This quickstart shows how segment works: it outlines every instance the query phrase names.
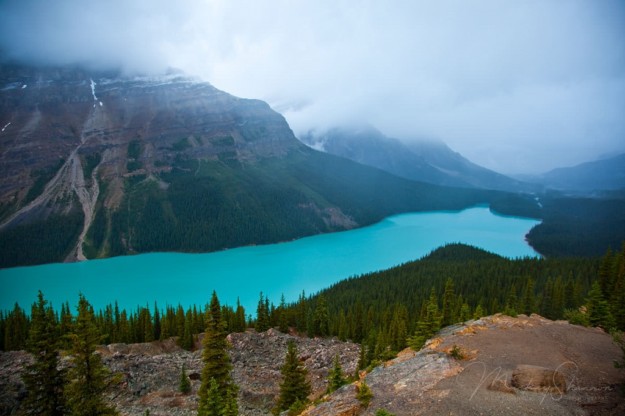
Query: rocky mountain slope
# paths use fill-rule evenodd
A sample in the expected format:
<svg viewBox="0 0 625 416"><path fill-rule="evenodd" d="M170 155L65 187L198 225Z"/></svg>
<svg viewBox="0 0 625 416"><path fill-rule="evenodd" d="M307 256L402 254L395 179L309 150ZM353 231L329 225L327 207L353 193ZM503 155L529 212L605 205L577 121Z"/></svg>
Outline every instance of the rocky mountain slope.
<svg viewBox="0 0 625 416"><path fill-rule="evenodd" d="M458 209L477 203L487 203L494 194L467 190L453 190L410 181L311 149L297 140L283 117L262 101L236 98L209 85L174 73L157 77L132 77L112 72L97 72L76 68L39 68L0 64L0 176L0 267L58 261L69 261L151 251L210 251L239 246L283 241L317 233L342 230L368 224L393 213L430 209Z"/></svg>
<svg viewBox="0 0 625 416"><path fill-rule="evenodd" d="M311 132L300 137L303 142L314 148L384 170L404 178L448 186L455 186L516 191L533 191L539 188L508 177L475 164L452 150L442 142L431 140L417 140L407 143L386 136L372 126L362 126L357 128L335 128L322 133Z"/></svg>
<svg viewBox="0 0 625 416"><path fill-rule="evenodd" d="M550 321L536 315L514 318L496 315L445 328L418 353L408 350L367 374L360 373L373 392L371 404L365 409L355 397L360 380L345 386L328 396L324 396L327 375L334 356L338 353L345 373L355 373L360 346L331 339L295 337L272 330L258 334L253 331L229 335L235 382L240 386L239 407L242 415L269 415L279 390L280 374L288 339L296 340L302 362L306 365L313 388L311 399L317 399L315 404L305 411L304 415L374 415L378 409L384 409L398 416L407 415L473 414L512 415L544 414L565 415L621 415L625 408L617 386L625 381L624 371L614 368L612 361L620 358L620 352L609 335L600 330L571 325L561 321ZM201 370L201 352L182 351L171 341L144 344L103 346L99 351L108 367L122 374L123 383L110 392L109 399L125 415L143 415L147 409L151 415L192 415L197 407L197 392ZM23 352L2 352L0 358L0 415L14 414L26 392L19 376L21 368L31 358ZM177 391L180 372L184 362L192 384L192 394L184 395Z"/></svg>

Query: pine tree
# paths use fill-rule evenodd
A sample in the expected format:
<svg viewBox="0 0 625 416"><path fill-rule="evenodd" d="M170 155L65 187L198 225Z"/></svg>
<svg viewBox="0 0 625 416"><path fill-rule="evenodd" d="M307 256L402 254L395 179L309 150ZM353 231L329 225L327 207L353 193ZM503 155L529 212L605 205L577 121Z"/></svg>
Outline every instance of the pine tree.
<svg viewBox="0 0 625 416"><path fill-rule="evenodd" d="M322 293L317 298L317 302L315 310L313 319L314 331L314 335L323 337L329 335L329 312L328 308L327 303Z"/></svg>
<svg viewBox="0 0 625 416"><path fill-rule="evenodd" d="M232 332L244 332L246 328L245 310L237 297L237 305L234 318Z"/></svg>
<svg viewBox="0 0 625 416"><path fill-rule="evenodd" d="M54 416L64 414L63 387L64 383L63 372L58 369L59 357L58 351L59 345L59 333L56 317L51 307L47 306L41 291L38 292L38 302L32 306L31 321L27 350L34 356L34 362L26 367L25 371L22 375L28 394L23 405L24 413L28 414Z"/></svg>
<svg viewBox="0 0 625 416"><path fill-rule="evenodd" d="M162 327L160 313L157 306L156 302L155 302L154 306L154 310L153 317L154 315L153 335L153 339L156 340L160 340L161 338Z"/></svg>
<svg viewBox="0 0 625 416"><path fill-rule="evenodd" d="M447 326L452 324L456 322L456 318L453 313L455 296L454 293L454 287L452 279L448 278L445 284L443 299L442 320L442 326Z"/></svg>
<svg viewBox="0 0 625 416"><path fill-rule="evenodd" d="M311 384L306 380L307 374L307 370L299 361L297 348L294 341L290 340L287 347L287 352L284 363L281 369L283 380L280 386L280 394L278 402L275 409L277 413L288 409L297 402L306 403L311 390Z"/></svg>
<svg viewBox="0 0 625 416"><path fill-rule="evenodd" d="M441 322L442 318L438 308L438 303L434 288L432 288L429 300L425 303L421 318L417 323L415 334L408 339L408 343L411 348L417 351L421 349L427 340L438 331L440 330Z"/></svg>
<svg viewBox="0 0 625 416"><path fill-rule="evenodd" d="M289 329L286 308L287 310L287 307L285 299L284 294L282 294L279 309L278 307L279 313L279 330L283 333L288 333Z"/></svg>
<svg viewBox="0 0 625 416"><path fill-rule="evenodd" d="M533 311L534 313L534 282L532 278L528 278L525 288L524 292L522 308L522 312L529 317Z"/></svg>
<svg viewBox="0 0 625 416"><path fill-rule="evenodd" d="M270 328L270 321L269 312L266 301L261 291L260 297L257 308L257 318L255 328L257 332L264 332Z"/></svg>
<svg viewBox="0 0 625 416"><path fill-rule="evenodd" d="M95 348L101 342L101 337L95 323L93 309L81 293L77 309L78 313L73 328L73 332L69 335L71 347L70 351L71 357L71 364L67 373L67 382L65 390L65 396L70 416L86 416L117 415L116 410L104 403L103 394L108 386L114 379L103 364L99 355L95 353Z"/></svg>
<svg viewBox="0 0 625 416"><path fill-rule="evenodd" d="M612 329L615 325L614 320L609 310L608 302L604 299L599 282L595 281L593 284L588 296L586 305L588 309L588 319L591 326L599 326L607 330Z"/></svg>
<svg viewBox="0 0 625 416"><path fill-rule="evenodd" d="M513 284L509 291L503 313L508 316L515 317L517 316L517 300L516 289Z"/></svg>
<svg viewBox="0 0 625 416"><path fill-rule="evenodd" d="M207 326L202 344L203 344L202 359L204 365L201 378L201 385L199 391L199 399L198 416L216 415L225 416L236 416L238 412L236 399L238 388L234 383L231 376L232 365L227 351L228 345L226 337L225 326L222 320L221 309L217 295L213 292L206 319Z"/></svg>
<svg viewBox="0 0 625 416"><path fill-rule="evenodd" d="M483 309L482 304L478 304L478 305L475 310L473 316L474 319L478 319L486 315Z"/></svg>
<svg viewBox="0 0 625 416"><path fill-rule="evenodd" d="M343 373L338 354L334 358L333 362L333 366L329 373L328 378L328 384L327 393L329 394L337 390L342 386L346 384L346 381Z"/></svg>
<svg viewBox="0 0 625 416"><path fill-rule="evenodd" d="M15 304L13 310L8 313L5 321L4 342L4 351L21 350L25 348L29 332L28 319L25 313L16 302Z"/></svg>
<svg viewBox="0 0 625 416"><path fill-rule="evenodd" d="M370 403L373 398L373 394L371 390L364 379L361 382L357 392L356 398L360 401L363 407L368 407Z"/></svg>
<svg viewBox="0 0 625 416"><path fill-rule="evenodd" d="M189 394L191 391L191 384L189 379L187 375L186 374L186 368L184 364L184 362L181 369L181 371L179 385L179 391L183 394Z"/></svg>
<svg viewBox="0 0 625 416"><path fill-rule="evenodd" d="M397 352L405 348L408 334L407 324L408 320L408 311L404 305L396 305L393 312L393 317L390 325L389 334L391 350Z"/></svg>
<svg viewBox="0 0 625 416"><path fill-rule="evenodd" d="M192 318L192 314L190 308L185 315L184 331L182 336L181 336L179 345L184 349L190 351L193 349L194 343L193 333L192 326L193 325Z"/></svg>

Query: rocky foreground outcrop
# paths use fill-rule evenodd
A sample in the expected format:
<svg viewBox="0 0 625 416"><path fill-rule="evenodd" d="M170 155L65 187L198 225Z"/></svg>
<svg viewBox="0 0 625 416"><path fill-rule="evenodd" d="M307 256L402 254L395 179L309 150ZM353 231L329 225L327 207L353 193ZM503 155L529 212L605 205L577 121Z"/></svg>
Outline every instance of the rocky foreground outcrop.
<svg viewBox="0 0 625 416"><path fill-rule="evenodd" d="M412 415L625 415L625 402L618 388L625 380L625 372L614 367L613 361L620 358L621 353L608 334L600 329L576 326L564 321L550 321L537 315L513 317L495 315L445 328L419 352L406 350L395 359L375 369L364 378L374 394L368 408L363 408L356 398L356 387L352 385L344 387L325 399L325 402L307 411L305 415L375 415L377 410L383 409L397 416Z"/></svg>
<svg viewBox="0 0 625 416"><path fill-rule="evenodd" d="M190 352L179 348L174 340L138 344L113 344L97 349L107 367L121 375L122 382L111 391L108 398L124 416L144 416L147 409L151 416L166 415L191 416L197 413L197 392L201 383L200 378L202 367L201 350ZM326 377L335 355L339 354L341 365L345 372L354 374L356 368L360 350L357 344L341 342L336 339L306 338L285 334L272 329L262 333L252 331L230 334L228 338L232 346L230 353L233 366L234 381L239 385L239 410L241 415L268 415L275 404L281 380L280 368L283 364L289 339L296 342L300 359L307 368L313 391L312 398L320 397L327 389ZM1 352L0 357L0 415L14 414L19 406L19 401L26 396L26 391L19 375L23 367L32 360L26 352ZM181 370L184 365L193 389L189 395L178 393ZM195 345L201 347L199 340Z"/></svg>
<svg viewBox="0 0 625 416"><path fill-rule="evenodd" d="M359 346L334 339L302 338L272 330L263 333L249 332L229 335L235 382L240 386L239 407L241 415L269 415L278 393L287 341L296 340L300 358L308 369L316 405L308 408L304 414L311 415L373 415L381 408L395 415L625 415L625 402L619 391L619 385L625 382L625 372L614 367L612 361L621 358L620 350L603 330L572 325L562 321L551 321L535 315L512 318L501 314L445 328L419 352L405 350L396 358L361 376L361 380L345 386L328 396L324 396L327 375L334 356L338 354L345 373L354 374L359 354ZM101 347L99 351L108 367L122 375L123 382L110 393L109 398L124 415L144 415L147 409L151 415L195 415L201 368L201 351L188 352L180 349L172 339L164 342L131 345L117 344ZM19 375L22 367L32 359L24 352L0 353L0 415L14 414L26 392ZM369 406L364 408L355 396L362 379L370 388L374 396ZM184 395L177 391L181 368L184 363L192 385L192 394Z"/></svg>

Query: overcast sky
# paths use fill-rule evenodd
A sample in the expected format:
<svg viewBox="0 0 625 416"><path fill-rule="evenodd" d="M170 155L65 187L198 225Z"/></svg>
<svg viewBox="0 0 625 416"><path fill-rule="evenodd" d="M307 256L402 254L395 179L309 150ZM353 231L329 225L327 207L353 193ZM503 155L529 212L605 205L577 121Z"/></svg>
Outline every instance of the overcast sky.
<svg viewBox="0 0 625 416"><path fill-rule="evenodd" d="M402 139L439 138L472 161L504 173L539 172L625 151L625 0L452 1L282 0L0 0L0 47L8 57L60 64L81 62L105 66L120 66L129 71L158 71L175 66L237 96L264 99L285 116L296 134L312 129L321 130L335 125L369 122L388 135Z"/></svg>

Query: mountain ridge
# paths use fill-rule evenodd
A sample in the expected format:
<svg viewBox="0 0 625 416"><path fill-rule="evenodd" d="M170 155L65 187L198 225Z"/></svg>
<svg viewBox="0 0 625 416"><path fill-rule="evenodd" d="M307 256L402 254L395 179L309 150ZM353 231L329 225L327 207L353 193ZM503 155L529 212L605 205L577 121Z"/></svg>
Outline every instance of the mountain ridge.
<svg viewBox="0 0 625 416"><path fill-rule="evenodd" d="M610 191L621 191L625 190L625 153L619 155L603 158L598 160L581 163L574 166L558 168L549 171L539 175L526 175L519 178L529 181L538 183L547 188L567 192L573 192L589 194Z"/></svg>
<svg viewBox="0 0 625 416"><path fill-rule="evenodd" d="M441 141L433 140L419 140L404 142L387 136L372 126L364 125L357 127L336 127L320 133L312 131L300 136L300 140L311 147L353 160L360 163L378 168L404 178L446 186L464 187L510 191L534 191L538 188L475 164L451 149Z"/></svg>

